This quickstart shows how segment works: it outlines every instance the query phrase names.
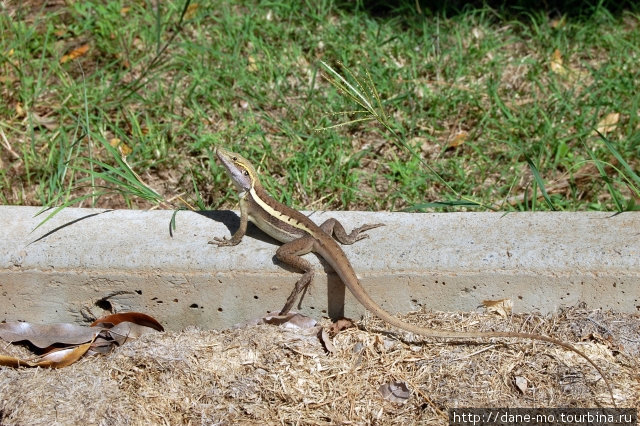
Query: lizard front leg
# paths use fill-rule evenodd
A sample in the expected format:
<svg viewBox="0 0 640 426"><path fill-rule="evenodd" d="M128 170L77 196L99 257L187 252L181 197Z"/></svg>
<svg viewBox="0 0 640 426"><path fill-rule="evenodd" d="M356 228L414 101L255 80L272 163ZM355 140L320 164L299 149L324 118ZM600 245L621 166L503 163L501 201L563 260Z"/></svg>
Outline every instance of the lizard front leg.
<svg viewBox="0 0 640 426"><path fill-rule="evenodd" d="M291 308L300 294L306 291L314 276L314 271L311 264L300 256L308 253L312 250L314 242L313 238L306 236L285 244L279 247L276 253L276 258L286 264L304 272L301 278L297 281L293 290L279 314L284 316Z"/></svg>
<svg viewBox="0 0 640 426"><path fill-rule="evenodd" d="M230 239L226 237L214 237L213 240L208 242L210 244L215 244L220 247L223 246L233 246L239 244L245 234L247 229L248 217L248 210L241 201L240 206L240 224L239 228L233 235Z"/></svg>
<svg viewBox="0 0 640 426"><path fill-rule="evenodd" d="M360 234L364 232L385 225L381 223L377 224L366 224L360 227L353 229L348 235L341 223L336 218L330 218L321 225L322 230L330 236L334 236L335 239L341 243L349 245L354 243L362 239L369 238L369 234Z"/></svg>

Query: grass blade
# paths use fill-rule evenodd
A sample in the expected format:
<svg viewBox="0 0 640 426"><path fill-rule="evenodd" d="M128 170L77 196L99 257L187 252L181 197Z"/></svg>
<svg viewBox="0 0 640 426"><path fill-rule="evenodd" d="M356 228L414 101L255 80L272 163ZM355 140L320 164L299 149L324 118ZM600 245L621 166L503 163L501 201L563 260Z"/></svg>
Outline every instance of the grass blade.
<svg viewBox="0 0 640 426"><path fill-rule="evenodd" d="M529 157L527 157L526 160L531 170L537 185L538 185L545 201L551 210L556 211L556 209L546 190L544 181L539 173L538 169ZM535 200L535 193L534 198Z"/></svg>

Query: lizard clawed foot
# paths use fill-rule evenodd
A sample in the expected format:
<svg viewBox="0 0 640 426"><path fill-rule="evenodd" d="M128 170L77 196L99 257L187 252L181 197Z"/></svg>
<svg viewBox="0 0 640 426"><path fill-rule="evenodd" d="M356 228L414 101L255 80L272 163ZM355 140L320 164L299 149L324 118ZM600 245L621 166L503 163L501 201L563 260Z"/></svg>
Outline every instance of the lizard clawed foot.
<svg viewBox="0 0 640 426"><path fill-rule="evenodd" d="M208 240L208 244L214 244L218 246L218 247L225 246L233 246L239 244L239 240L235 241L233 238L221 237L223 238L218 237L214 237L213 240L209 241Z"/></svg>
<svg viewBox="0 0 640 426"><path fill-rule="evenodd" d="M366 224L357 228L353 229L349 235L348 236L356 241L357 241L364 239L369 238L371 237L367 234L362 234L363 232L379 227L384 226L383 222L378 224Z"/></svg>

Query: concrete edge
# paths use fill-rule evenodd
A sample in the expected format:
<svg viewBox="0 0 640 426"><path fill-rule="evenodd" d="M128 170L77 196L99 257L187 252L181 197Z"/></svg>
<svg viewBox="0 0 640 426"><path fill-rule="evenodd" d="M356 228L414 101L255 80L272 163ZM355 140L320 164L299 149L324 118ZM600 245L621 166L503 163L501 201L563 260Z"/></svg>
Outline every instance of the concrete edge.
<svg viewBox="0 0 640 426"><path fill-rule="evenodd" d="M65 209L33 233L42 218L33 216L39 208L0 206L0 222L7 225L0 230L0 320L21 320L51 322L85 321L112 311L133 310L151 314L172 330L194 325L206 328L223 328L280 308L299 275L274 261L276 243L253 227L239 246L220 248L206 243L214 236L231 234L239 224L235 212L179 212L175 231L168 229L173 211L109 211L94 209ZM368 292L386 309L394 313L422 309L476 311L483 300L512 299L515 311L552 311L561 306L585 303L590 307L626 312L640 311L640 213L476 213L418 214L375 212L315 212L310 217L318 223L335 216L349 229L364 223L383 223L387 226L369 231L370 238L344 248ZM305 297L302 311L312 316L362 315L363 309L344 289L336 275L314 255L306 255L318 270L310 293Z"/></svg>

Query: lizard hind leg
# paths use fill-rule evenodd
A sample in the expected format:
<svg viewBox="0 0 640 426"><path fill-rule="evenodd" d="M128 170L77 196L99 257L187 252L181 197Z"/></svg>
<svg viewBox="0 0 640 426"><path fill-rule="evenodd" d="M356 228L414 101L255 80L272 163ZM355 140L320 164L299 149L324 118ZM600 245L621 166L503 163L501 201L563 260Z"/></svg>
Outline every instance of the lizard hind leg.
<svg viewBox="0 0 640 426"><path fill-rule="evenodd" d="M370 238L368 234L364 234L364 232L385 225L381 223L377 224L366 224L352 230L351 233L347 233L341 223L336 218L331 218L327 220L320 226L323 231L334 238L341 243L349 245L366 238Z"/></svg>
<svg viewBox="0 0 640 426"><path fill-rule="evenodd" d="M291 309L300 294L299 309L303 298L314 276L314 271L311 263L300 256L311 251L311 247L308 240L302 239L290 242L279 247L276 253L276 258L286 264L304 272L300 278L296 283L291 293L288 297L279 315L285 315Z"/></svg>

